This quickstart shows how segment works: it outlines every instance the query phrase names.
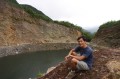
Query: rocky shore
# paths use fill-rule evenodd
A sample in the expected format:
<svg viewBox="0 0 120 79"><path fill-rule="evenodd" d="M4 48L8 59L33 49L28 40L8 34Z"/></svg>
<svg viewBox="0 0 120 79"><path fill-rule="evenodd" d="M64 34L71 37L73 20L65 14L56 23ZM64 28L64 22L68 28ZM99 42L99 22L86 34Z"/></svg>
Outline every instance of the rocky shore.
<svg viewBox="0 0 120 79"><path fill-rule="evenodd" d="M0 57L2 57L10 55L14 55L22 53L27 53L39 51L52 50L68 49L72 48L77 44L75 43L44 43L42 44L23 44L15 46L8 46L0 47Z"/></svg>

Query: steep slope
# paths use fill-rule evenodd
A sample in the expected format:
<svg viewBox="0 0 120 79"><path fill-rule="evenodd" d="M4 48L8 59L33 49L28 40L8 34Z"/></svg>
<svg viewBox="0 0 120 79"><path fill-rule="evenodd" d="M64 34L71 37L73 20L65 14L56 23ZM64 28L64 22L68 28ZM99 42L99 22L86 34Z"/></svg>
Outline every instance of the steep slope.
<svg viewBox="0 0 120 79"><path fill-rule="evenodd" d="M44 43L73 43L75 42L77 37L82 34L80 32L74 29L68 28L64 26L53 23L55 22L50 22L44 21L44 20L39 18L39 19L32 16L22 9L23 8L16 7L8 2L8 0L1 0L0 3L0 46L16 45L23 44L27 44Z"/></svg>
<svg viewBox="0 0 120 79"><path fill-rule="evenodd" d="M102 25L101 25L94 38L92 41L94 44L105 46L112 47L117 48L115 47L120 47L120 21L110 21L112 22L108 22Z"/></svg>

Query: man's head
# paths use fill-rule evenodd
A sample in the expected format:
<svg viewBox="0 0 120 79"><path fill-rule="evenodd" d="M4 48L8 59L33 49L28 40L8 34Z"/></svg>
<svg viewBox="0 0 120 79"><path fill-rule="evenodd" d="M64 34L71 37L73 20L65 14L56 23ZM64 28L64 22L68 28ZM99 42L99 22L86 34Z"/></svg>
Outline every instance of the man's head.
<svg viewBox="0 0 120 79"><path fill-rule="evenodd" d="M87 43L86 45L87 39L83 36L81 36L77 38L78 44L81 46L79 47L84 47L82 48L86 47Z"/></svg>

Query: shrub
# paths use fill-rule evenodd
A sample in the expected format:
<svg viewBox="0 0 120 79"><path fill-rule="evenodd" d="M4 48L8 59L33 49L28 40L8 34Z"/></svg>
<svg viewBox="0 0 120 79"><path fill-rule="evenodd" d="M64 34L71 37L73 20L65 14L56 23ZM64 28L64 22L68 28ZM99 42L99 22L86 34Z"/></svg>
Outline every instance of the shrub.
<svg viewBox="0 0 120 79"><path fill-rule="evenodd" d="M118 21L110 21L101 25L99 28L99 29L108 28L115 26L120 25L120 20Z"/></svg>
<svg viewBox="0 0 120 79"><path fill-rule="evenodd" d="M79 26L78 26L66 21L54 21L54 23L56 23L70 28L77 29L75 30L81 31L83 29Z"/></svg>
<svg viewBox="0 0 120 79"><path fill-rule="evenodd" d="M6 0L9 4L18 8L24 9L24 11L25 11L33 17L33 18L42 19L46 21L52 21L52 19L47 16L43 13L35 8L29 5L22 5L18 4L16 0Z"/></svg>
<svg viewBox="0 0 120 79"><path fill-rule="evenodd" d="M42 75L44 74L39 72L37 75L37 78L44 76Z"/></svg>
<svg viewBox="0 0 120 79"><path fill-rule="evenodd" d="M84 35L88 40L89 43L92 39L94 35L95 34L92 34L86 30L82 29L82 27L78 26L68 22L62 21L54 21L54 22L67 27L75 29L81 32L83 36Z"/></svg>
<svg viewBox="0 0 120 79"><path fill-rule="evenodd" d="M35 8L29 5L21 5L22 8L33 17L35 18L42 19L46 21L52 21L52 19L47 16L43 13Z"/></svg>

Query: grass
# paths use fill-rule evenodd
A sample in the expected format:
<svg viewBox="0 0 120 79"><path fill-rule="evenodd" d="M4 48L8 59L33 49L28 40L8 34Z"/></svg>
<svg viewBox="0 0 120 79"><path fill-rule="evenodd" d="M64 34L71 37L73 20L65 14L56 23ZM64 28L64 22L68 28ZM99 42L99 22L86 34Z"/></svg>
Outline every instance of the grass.
<svg viewBox="0 0 120 79"><path fill-rule="evenodd" d="M43 76L43 73L38 72L40 73L37 74L37 78L39 78Z"/></svg>

